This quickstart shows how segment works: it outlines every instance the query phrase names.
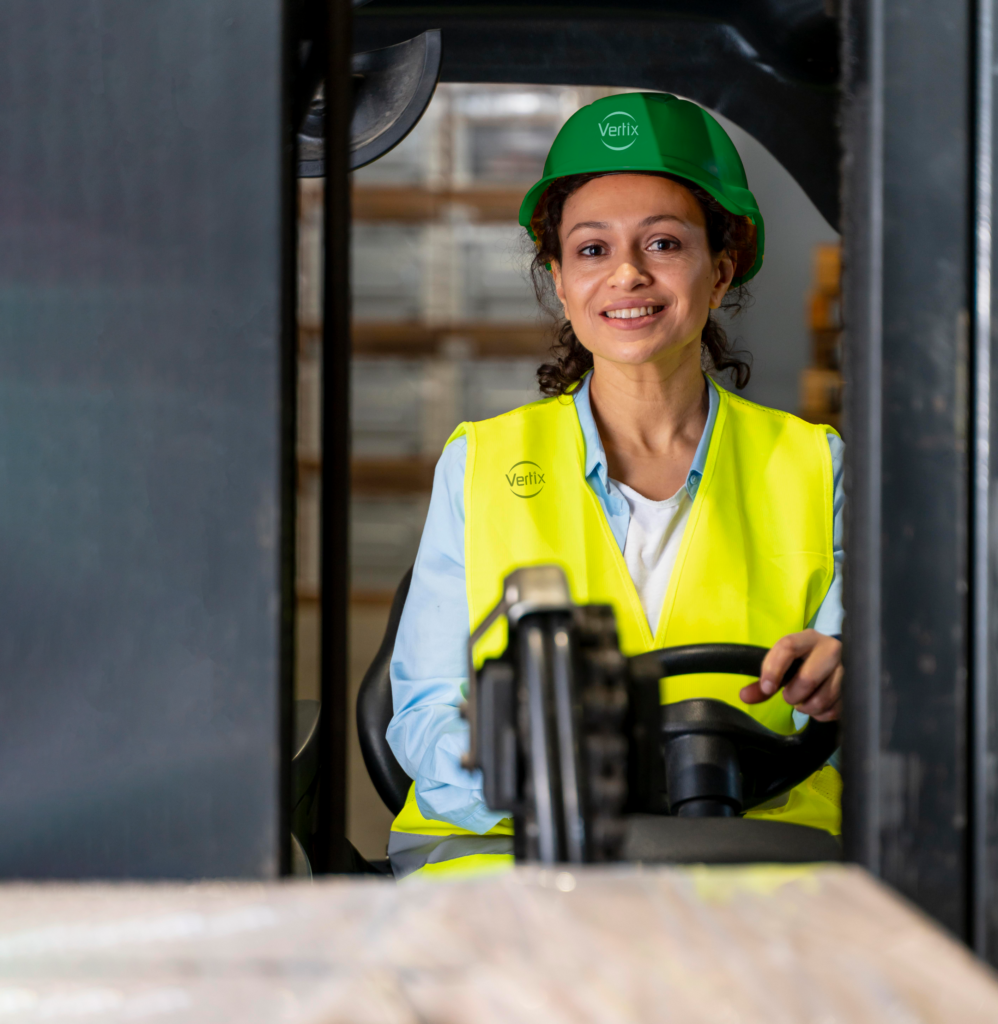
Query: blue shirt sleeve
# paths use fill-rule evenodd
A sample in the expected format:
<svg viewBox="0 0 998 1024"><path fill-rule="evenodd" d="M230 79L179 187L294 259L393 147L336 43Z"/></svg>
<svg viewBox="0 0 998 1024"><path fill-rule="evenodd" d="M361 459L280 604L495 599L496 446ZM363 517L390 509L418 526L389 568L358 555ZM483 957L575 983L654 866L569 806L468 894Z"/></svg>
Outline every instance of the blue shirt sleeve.
<svg viewBox="0 0 998 1024"><path fill-rule="evenodd" d="M810 625L819 632L831 636L841 636L843 617L842 594L842 573L844 561L843 532L844 506L845 502L843 461L844 455L844 443L838 435L829 432L827 436L832 462L833 486L833 540L834 578L823 601Z"/></svg>
<svg viewBox="0 0 998 1024"><path fill-rule="evenodd" d="M843 527L845 496L844 491L844 443L837 434L827 433L827 437L832 461L833 489L833 543L834 577L822 603L809 626L828 636L840 636L842 631L843 612L842 599L842 573L844 561L843 536ZM796 727L801 730L807 722L808 716L794 709L793 716ZM840 770L839 751L837 749L827 763Z"/></svg>
<svg viewBox="0 0 998 1024"><path fill-rule="evenodd" d="M458 714L467 674L466 657L469 623L465 578L464 543L464 478L468 442L461 436L447 446L437 464L428 512L390 666L394 713L386 738L400 764L415 781L415 796L420 811L426 818L443 821L482 835L507 815L489 810L483 802L481 771L469 772L461 767L461 756L468 750L468 723Z"/></svg>

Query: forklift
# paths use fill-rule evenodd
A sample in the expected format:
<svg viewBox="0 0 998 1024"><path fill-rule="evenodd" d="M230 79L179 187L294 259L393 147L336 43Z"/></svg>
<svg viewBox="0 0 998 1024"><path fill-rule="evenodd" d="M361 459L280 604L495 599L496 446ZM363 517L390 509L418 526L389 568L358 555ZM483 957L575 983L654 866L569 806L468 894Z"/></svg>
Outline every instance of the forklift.
<svg viewBox="0 0 998 1024"><path fill-rule="evenodd" d="M759 653L707 649L622 660L605 610L580 608L551 580L515 579L509 652L477 676L468 700L475 751L496 805L518 818L522 860L709 859L738 841L745 857L771 857L772 842L740 815L842 741L843 846L800 849L801 860L844 858L885 880L991 962L998 962L998 586L995 500L994 274L995 0L729 0L593 3L259 0L254 5L11 0L4 8L0 133L0 410L0 523L6 583L0 603L2 876L12 878L276 878L292 872L294 832L317 874L360 869L345 841L349 578L350 171L383 155L416 125L438 81L593 85L671 91L725 115L769 149L843 238L844 410L847 492L843 718L840 738L813 726L781 748L715 707L649 713L652 674L706 666L754 672ZM296 325L296 192L299 174L324 178L321 705L294 709ZM564 629L571 641L572 686L558 692L553 662L525 659L515 644ZM595 776L583 753L597 733L615 753ZM614 670L596 679L594 652Z"/></svg>

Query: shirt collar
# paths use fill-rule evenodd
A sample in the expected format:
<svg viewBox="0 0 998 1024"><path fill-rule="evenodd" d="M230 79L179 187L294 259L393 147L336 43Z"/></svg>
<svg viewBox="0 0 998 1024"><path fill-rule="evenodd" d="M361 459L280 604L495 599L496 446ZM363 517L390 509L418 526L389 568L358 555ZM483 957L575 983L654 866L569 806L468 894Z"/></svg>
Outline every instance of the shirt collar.
<svg viewBox="0 0 998 1024"><path fill-rule="evenodd" d="M604 488L609 490L608 472L605 451L592 414L589 390L592 374L587 372L581 384L573 393L574 402L585 444L585 474L587 478L596 473ZM704 430L698 445L687 476L686 487L691 499L695 498L705 467L710 441L717 415L719 404L717 387L708 376L708 414Z"/></svg>

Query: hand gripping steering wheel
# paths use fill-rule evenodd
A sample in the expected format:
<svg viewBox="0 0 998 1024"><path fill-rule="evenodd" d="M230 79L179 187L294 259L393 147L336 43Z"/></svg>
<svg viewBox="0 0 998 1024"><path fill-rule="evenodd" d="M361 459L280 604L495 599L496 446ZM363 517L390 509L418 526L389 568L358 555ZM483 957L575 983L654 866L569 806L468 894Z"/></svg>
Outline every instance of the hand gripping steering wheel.
<svg viewBox="0 0 998 1024"><path fill-rule="evenodd" d="M669 813L683 817L731 817L750 810L790 790L823 766L838 745L838 723L810 720L802 730L788 735L777 734L734 706L716 699L692 699L659 706L659 680L664 677L706 673L758 676L768 648L734 644L695 644L651 651L628 659L631 694L631 732L634 740L630 769L631 809ZM662 807L661 749L664 753L665 787L669 807ZM800 661L793 664L782 682L786 684L800 667ZM661 722L658 735L641 723Z"/></svg>

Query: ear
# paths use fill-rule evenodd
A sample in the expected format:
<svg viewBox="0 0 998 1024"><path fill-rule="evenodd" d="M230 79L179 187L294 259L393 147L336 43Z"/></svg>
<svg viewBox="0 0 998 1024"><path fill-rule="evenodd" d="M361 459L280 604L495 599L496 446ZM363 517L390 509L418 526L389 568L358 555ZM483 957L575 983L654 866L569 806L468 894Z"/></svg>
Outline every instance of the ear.
<svg viewBox="0 0 998 1024"><path fill-rule="evenodd" d="M556 296L562 305L565 319L570 321L570 317L566 298L563 286L562 270L559 262L551 261L550 268L555 288Z"/></svg>
<svg viewBox="0 0 998 1024"><path fill-rule="evenodd" d="M726 250L715 259L714 268L714 282L709 301L709 308L718 310L724 297L731 286L735 271L735 262L729 252Z"/></svg>

